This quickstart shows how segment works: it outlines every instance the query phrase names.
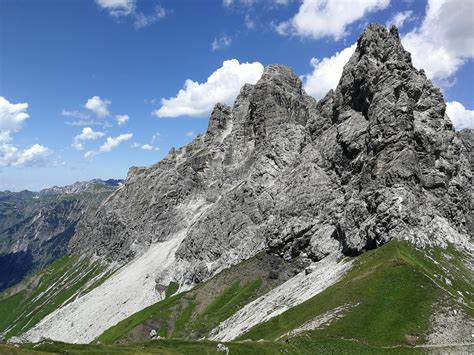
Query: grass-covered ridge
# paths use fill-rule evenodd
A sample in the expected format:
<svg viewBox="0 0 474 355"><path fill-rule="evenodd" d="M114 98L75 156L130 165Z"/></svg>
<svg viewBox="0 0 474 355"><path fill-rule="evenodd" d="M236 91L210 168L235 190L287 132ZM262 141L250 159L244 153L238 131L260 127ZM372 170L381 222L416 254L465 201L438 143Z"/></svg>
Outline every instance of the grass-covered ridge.
<svg viewBox="0 0 474 355"><path fill-rule="evenodd" d="M96 286L110 275L104 264L97 262L92 262L88 259L75 256L64 256L41 271L31 276L20 284L6 290L0 294L0 332L8 338L21 334L30 329L46 316L61 306L73 300L80 291L89 290Z"/></svg>
<svg viewBox="0 0 474 355"><path fill-rule="evenodd" d="M406 347L424 343L429 324L430 315L440 302L451 304L473 317L474 277L462 261L467 257L451 247L445 250L438 248L419 250L407 242L393 241L381 247L354 258L354 266L339 282L307 301L266 322L256 326L236 340L264 340L281 342L287 339L301 350L309 351L318 349L322 341L329 342L351 340L353 344L362 344L377 348ZM133 315L103 333L97 340L106 344L123 343L147 340L150 329L156 329L161 337L192 340L204 337L222 321L277 284L268 285L269 279L256 271L266 268L256 267L255 260L249 260L228 270L190 291L172 296ZM318 317L341 307L345 308L342 316L329 322L315 330L306 331L296 335L288 335L291 331ZM204 301L203 294L210 295ZM221 285L216 288L214 282Z"/></svg>
<svg viewBox="0 0 474 355"><path fill-rule="evenodd" d="M359 343L377 346L393 346L423 343L429 326L429 316L439 302L448 302L464 310L470 317L474 316L473 309L474 282L472 273L464 266L462 255L453 248L418 250L406 242L392 241L384 246L366 253L356 258L353 268L337 283L311 299L262 324L257 325L238 339L265 339L272 340L289 338L288 333L319 316L344 305L352 305L341 318L332 320L328 325L307 331L291 339L297 346L309 349L319 341L333 339L351 339Z"/></svg>
<svg viewBox="0 0 474 355"><path fill-rule="evenodd" d="M204 340L194 341L175 339L162 339L153 341L117 345L93 344L82 345L76 344L68 344L57 342L44 342L40 344L27 344L19 348L0 344L0 353L20 355L60 354L142 354L165 355L197 355L206 354L221 355L225 353L217 351L217 342ZM360 344L345 340L323 340L308 347L302 347L294 343L287 343L266 341L236 342L225 343L231 355L272 355L287 354L296 355L333 354L352 354L363 355L368 354L372 355L379 354L423 354L427 352L422 350L408 347L388 348L382 348L364 344Z"/></svg>
<svg viewBox="0 0 474 355"><path fill-rule="evenodd" d="M473 276L463 261L466 257L453 248L419 250L405 242L392 241L384 246L354 258L352 269L337 283L311 299L262 324L256 326L235 341L227 343L231 354L308 354L331 353L344 354L401 354L426 353L428 349L414 346L424 344L430 315L441 302L450 303L473 318ZM46 341L39 345L27 344L17 350L0 344L0 352L20 354L25 353L69 353L73 354L94 353L179 354L220 354L216 350L217 342L197 341L207 334L222 321L254 299L292 276L299 268L279 264L270 256L262 253L255 257L231 268L189 291L177 294L175 283L167 286L165 299L131 316L108 330L91 345L77 345ZM27 299L31 301L33 292L26 288L0 301L0 320L6 323L12 320L7 310L14 309ZM333 319L314 330L307 330L295 335L289 333L304 324L339 307L348 305L341 318ZM65 258L52 265L48 275L53 279L62 272L72 273L71 265L80 261ZM163 339L149 341L149 329L156 329ZM46 276L33 290L47 286L49 280ZM458 348L445 348L450 352ZM472 349L464 346L463 351ZM267 277L270 270L273 277Z"/></svg>

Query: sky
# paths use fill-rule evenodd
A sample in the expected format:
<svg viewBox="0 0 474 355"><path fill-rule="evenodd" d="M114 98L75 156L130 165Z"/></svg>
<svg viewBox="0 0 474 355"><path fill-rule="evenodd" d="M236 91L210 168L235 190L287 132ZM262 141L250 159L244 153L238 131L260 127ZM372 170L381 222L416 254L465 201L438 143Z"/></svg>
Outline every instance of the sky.
<svg viewBox="0 0 474 355"><path fill-rule="evenodd" d="M375 22L385 25L397 24L405 48L411 52L414 65L425 72L443 92L447 105L447 111L457 130L474 126L474 1L464 0L158 0L0 0L0 190L34 190L97 178L125 178L130 166L148 166L164 158L171 148L184 145L206 130L210 113L217 101L232 105L243 83L256 83L267 64L278 63L291 67L302 79L305 90L319 100L328 90L336 87L344 65L354 51L357 38L368 23Z"/></svg>

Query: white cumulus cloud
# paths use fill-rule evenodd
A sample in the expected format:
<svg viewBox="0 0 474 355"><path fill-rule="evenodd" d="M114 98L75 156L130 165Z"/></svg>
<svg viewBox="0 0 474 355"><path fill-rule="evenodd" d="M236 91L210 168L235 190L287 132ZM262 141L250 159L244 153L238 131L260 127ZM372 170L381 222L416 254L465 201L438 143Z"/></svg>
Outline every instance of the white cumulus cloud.
<svg viewBox="0 0 474 355"><path fill-rule="evenodd" d="M118 125L121 126L125 125L129 120L129 116L127 115L116 115L115 118L117 122Z"/></svg>
<svg viewBox="0 0 474 355"><path fill-rule="evenodd" d="M143 144L141 147L142 150L153 150L153 146L149 144Z"/></svg>
<svg viewBox="0 0 474 355"><path fill-rule="evenodd" d="M92 150L91 151L87 151L84 155L85 158L87 159L91 159L98 154L97 153L97 152Z"/></svg>
<svg viewBox="0 0 474 355"><path fill-rule="evenodd" d="M95 131L90 127L85 127L79 135L75 136L72 145L72 147L78 150L82 150L83 146L82 142L88 140L95 140L105 135L104 133L99 131Z"/></svg>
<svg viewBox="0 0 474 355"><path fill-rule="evenodd" d="M136 0L96 0L96 2L99 6L107 11L111 16L118 17L123 16L127 16L131 14L135 11Z"/></svg>
<svg viewBox="0 0 474 355"><path fill-rule="evenodd" d="M135 142L131 144L130 147L136 149L134 148L139 148L146 151L159 151L159 148L154 146L151 144L145 143L147 144L142 144Z"/></svg>
<svg viewBox="0 0 474 355"><path fill-rule="evenodd" d="M122 142L130 140L133 136L133 134L129 133L127 134L122 134L116 137L108 137L103 145L100 146L99 151L102 152L109 152L119 146Z"/></svg>
<svg viewBox="0 0 474 355"><path fill-rule="evenodd" d="M150 25L165 17L166 17L167 13L165 9L159 5L155 6L152 12L147 14L142 12L137 11L137 7L136 0L96 0L97 5L108 12L112 16L116 18L124 17L128 17L132 18L135 28L139 29Z"/></svg>
<svg viewBox="0 0 474 355"><path fill-rule="evenodd" d="M390 0L354 0L350 1L330 0L303 0L296 15L290 20L279 23L276 27L277 32L282 35L295 35L317 39L325 37L332 37L337 40L343 38L347 33L347 27L356 21L363 18L368 13L384 9L390 4Z"/></svg>
<svg viewBox="0 0 474 355"><path fill-rule="evenodd" d="M30 117L26 111L28 107L28 103L11 103L4 97L0 96L0 130L19 131L23 125L24 121Z"/></svg>
<svg viewBox="0 0 474 355"><path fill-rule="evenodd" d="M441 82L448 79L470 58L474 58L474 23L473 19L474 9L474 1L458 0L428 0L426 14L420 27L415 29L407 34L401 39L405 49L411 52L414 65L420 69L424 69L428 77L436 81Z"/></svg>
<svg viewBox="0 0 474 355"><path fill-rule="evenodd" d="M49 161L48 157L52 154L52 151L48 148L38 144L34 144L34 145L28 148L21 150L17 148L10 144L2 143L4 144L0 144L0 167L16 167L39 166L47 165Z"/></svg>
<svg viewBox="0 0 474 355"><path fill-rule="evenodd" d="M474 110L470 110L465 108L462 104L456 101L446 103L446 113L450 118L456 130L460 130L466 128L474 128Z"/></svg>
<svg viewBox="0 0 474 355"><path fill-rule="evenodd" d="M341 77L344 65L347 63L354 52L356 48L356 43L351 46L346 48L330 57L326 57L322 59L312 58L311 61L311 66L314 68L312 72L303 76L304 86L305 91L310 95L319 100L331 89L335 89Z"/></svg>
<svg viewBox="0 0 474 355"><path fill-rule="evenodd" d="M0 95L0 167L42 166L49 162L48 157L52 154L52 150L39 144L35 144L28 148L20 149L10 143L13 139L10 133L20 131L24 122L31 116L25 111L29 108L27 103L12 103Z"/></svg>
<svg viewBox="0 0 474 355"><path fill-rule="evenodd" d="M94 158L97 154L109 152L118 147L121 143L129 140L133 138L133 134L129 133L126 134L122 134L116 137L108 137L104 143L100 146L98 151L93 150L87 151L84 155L85 158L90 159Z"/></svg>
<svg viewBox="0 0 474 355"><path fill-rule="evenodd" d="M189 79L185 81L184 88L180 90L176 96L168 99L161 99L162 106L152 113L158 117L172 117L185 116L202 117L208 115L217 102L232 104L239 92L243 84L248 83L252 84L256 83L263 73L263 66L260 62L248 63L239 63L237 59L225 60L222 66L212 73L204 83L200 83Z"/></svg>
<svg viewBox="0 0 474 355"><path fill-rule="evenodd" d="M111 105L111 101L106 99L102 99L101 97L97 96L93 96L92 98L88 99L84 106L86 108L96 114L98 117L102 118L106 117L110 115L109 108L110 103Z"/></svg>

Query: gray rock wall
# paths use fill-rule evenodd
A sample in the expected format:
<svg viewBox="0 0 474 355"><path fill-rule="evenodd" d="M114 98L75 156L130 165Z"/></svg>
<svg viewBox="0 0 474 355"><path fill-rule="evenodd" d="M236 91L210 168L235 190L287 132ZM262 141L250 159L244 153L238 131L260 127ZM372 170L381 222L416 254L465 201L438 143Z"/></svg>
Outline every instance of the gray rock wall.
<svg viewBox="0 0 474 355"><path fill-rule="evenodd" d="M269 65L256 85L244 85L232 108L218 103L210 118L207 132L182 148L171 151L165 159L148 168L131 168L127 180L97 211L82 219L70 244L70 252L94 254L124 262L143 252L150 244L166 240L177 231L187 228L187 235L177 252L177 258L182 261L184 280L196 282L265 248L286 258L301 256L317 261L331 253L358 254L395 238L409 240L420 246L441 245L451 242L469 247L472 234L472 131L455 132L446 113L442 94L421 71L413 67L409 53L403 49L396 27L389 31L381 25L369 25L358 40L357 50L345 67L337 88L317 103L302 90L301 80L288 68L280 65ZM205 207L203 214L191 225L190 219L197 207Z"/></svg>

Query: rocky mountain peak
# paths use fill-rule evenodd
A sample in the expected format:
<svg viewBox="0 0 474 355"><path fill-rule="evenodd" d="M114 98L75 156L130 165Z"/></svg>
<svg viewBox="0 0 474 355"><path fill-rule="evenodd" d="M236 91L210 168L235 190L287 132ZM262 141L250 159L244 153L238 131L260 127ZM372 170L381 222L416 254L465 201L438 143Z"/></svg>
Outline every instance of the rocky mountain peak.
<svg viewBox="0 0 474 355"><path fill-rule="evenodd" d="M397 27L393 25L388 31L386 27L378 24L369 24L358 39L356 52L358 53L358 60L365 56L380 63L383 63L388 61L405 62L411 64L411 55L403 48Z"/></svg>
<svg viewBox="0 0 474 355"><path fill-rule="evenodd" d="M316 261L336 252L354 256L393 239L407 239L419 245L445 245L449 242L465 245L470 226L470 192L472 173L466 148L447 117L442 93L411 62L409 53L404 50L396 28L389 29L372 23L360 36L355 52L345 67L338 86L318 102L306 94L297 75L284 65L268 65L256 85L244 84L232 108L218 103L211 114L207 132L180 149L173 150L166 159L148 168L133 169L124 184L98 210L81 220L70 246L72 252L104 255L115 260L127 261L139 255L152 244L179 239L173 266L164 274L181 284L197 282L264 249L289 259L301 255Z"/></svg>
<svg viewBox="0 0 474 355"><path fill-rule="evenodd" d="M283 88L287 91L292 91L301 92L302 84L300 78L296 75L292 69L286 66L277 64L271 64L266 66L263 73L261 79L257 82L257 86L261 86L267 84L274 85Z"/></svg>

